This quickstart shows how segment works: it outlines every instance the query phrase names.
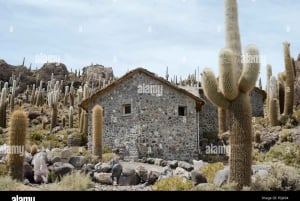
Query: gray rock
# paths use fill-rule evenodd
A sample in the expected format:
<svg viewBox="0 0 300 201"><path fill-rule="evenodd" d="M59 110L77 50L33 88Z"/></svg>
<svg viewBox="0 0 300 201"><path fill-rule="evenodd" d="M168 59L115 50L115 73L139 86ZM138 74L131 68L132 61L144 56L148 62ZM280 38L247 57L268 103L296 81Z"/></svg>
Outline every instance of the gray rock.
<svg viewBox="0 0 300 201"><path fill-rule="evenodd" d="M194 167L190 164L184 161L179 161L178 163L178 167L180 167L188 171L192 171Z"/></svg>
<svg viewBox="0 0 300 201"><path fill-rule="evenodd" d="M70 158L73 154L69 149L66 149L62 150L61 154L61 158L64 159L65 159L69 160Z"/></svg>
<svg viewBox="0 0 300 201"><path fill-rule="evenodd" d="M195 171L195 170L191 172L191 178L195 186L196 185L197 185L201 183L207 183L207 180L204 174L198 171Z"/></svg>
<svg viewBox="0 0 300 201"><path fill-rule="evenodd" d="M119 179L122 173L123 169L122 165L118 163L116 165L115 163L112 167L112 179L114 180L116 179L117 184L119 183Z"/></svg>
<svg viewBox="0 0 300 201"><path fill-rule="evenodd" d="M126 176L122 174L119 179L119 185L121 186L125 186L138 185L140 183L140 179L134 171L134 174L132 175Z"/></svg>
<svg viewBox="0 0 300 201"><path fill-rule="evenodd" d="M59 156L55 156L50 159L50 163L53 164L57 162L61 162L61 158Z"/></svg>
<svg viewBox="0 0 300 201"><path fill-rule="evenodd" d="M57 162L53 164L52 168L54 173L60 177L61 177L72 171L74 169L73 165L69 164L70 163Z"/></svg>
<svg viewBox="0 0 300 201"><path fill-rule="evenodd" d="M155 159L151 158L147 158L147 160L146 160L148 164L154 164L155 163Z"/></svg>
<svg viewBox="0 0 300 201"><path fill-rule="evenodd" d="M154 160L154 165L161 166L161 164L163 160L164 159L157 158L155 159Z"/></svg>
<svg viewBox="0 0 300 201"><path fill-rule="evenodd" d="M148 176L147 180L146 185L153 185L158 179L160 175L160 173L155 171L150 171L148 175Z"/></svg>
<svg viewBox="0 0 300 201"><path fill-rule="evenodd" d="M217 171L214 179L214 185L218 186L219 187L225 184L225 182L226 184L229 177L229 169L230 168L226 167L222 170Z"/></svg>
<svg viewBox="0 0 300 201"><path fill-rule="evenodd" d="M25 161L29 163L30 164L33 158L32 154L26 151L25 152Z"/></svg>
<svg viewBox="0 0 300 201"><path fill-rule="evenodd" d="M176 176L178 176L186 179L190 179L190 175L188 171L180 167L178 167L174 170L173 174Z"/></svg>
<svg viewBox="0 0 300 201"><path fill-rule="evenodd" d="M145 167L141 166L139 166L135 168L135 171L137 175L140 179L141 184L142 183L145 183L147 181L148 175L148 171Z"/></svg>
<svg viewBox="0 0 300 201"><path fill-rule="evenodd" d="M24 172L24 178L28 180L32 183L34 182L34 174L33 167L27 162L25 162L23 172L24 170L23 174Z"/></svg>
<svg viewBox="0 0 300 201"><path fill-rule="evenodd" d="M110 173L106 173L100 172L102 173L94 173L94 174L93 178L95 182L97 182L101 184L110 185L112 185L113 181L112 180L112 174Z"/></svg>
<svg viewBox="0 0 300 201"><path fill-rule="evenodd" d="M33 161L34 173L34 181L37 183L47 183L48 181L48 168L46 162L46 158L47 156L45 152L41 152L34 155Z"/></svg>
<svg viewBox="0 0 300 201"><path fill-rule="evenodd" d="M77 136L73 134L70 134L68 137L67 144L69 147L74 146L80 146L82 143L82 139Z"/></svg>
<svg viewBox="0 0 300 201"><path fill-rule="evenodd" d="M161 162L161 166L164 167L168 166L168 161L164 160Z"/></svg>
<svg viewBox="0 0 300 201"><path fill-rule="evenodd" d="M252 170L253 174L255 174L261 170L264 170L268 172L271 170L271 166L269 165L252 165Z"/></svg>
<svg viewBox="0 0 300 201"><path fill-rule="evenodd" d="M159 175L158 181L159 181L166 178L173 176L173 171L169 166L165 166L167 167L164 167L162 171L160 177Z"/></svg>
<svg viewBox="0 0 300 201"><path fill-rule="evenodd" d="M193 164L194 170L199 170L207 164L208 163L206 163L201 160L197 161L198 160L193 160Z"/></svg>
<svg viewBox="0 0 300 201"><path fill-rule="evenodd" d="M109 173L110 172L112 168L110 164L106 163L101 163L101 162L97 164L96 163L95 168L96 172L101 173L101 172L105 173Z"/></svg>
<svg viewBox="0 0 300 201"><path fill-rule="evenodd" d="M135 174L135 170L132 168L127 167L123 168L123 170L122 175L125 176L131 176Z"/></svg>
<svg viewBox="0 0 300 201"><path fill-rule="evenodd" d="M86 158L83 156L74 156L70 158L69 163L73 165L75 168L80 169L86 162Z"/></svg>
<svg viewBox="0 0 300 201"><path fill-rule="evenodd" d="M178 161L176 160L172 160L174 161L169 161L168 164L170 168L175 169L178 167Z"/></svg>
<svg viewBox="0 0 300 201"><path fill-rule="evenodd" d="M35 166L34 165L35 161L37 158L43 159L46 163L48 162L47 153L43 151L42 152L36 153L33 157L31 161L31 165Z"/></svg>
<svg viewBox="0 0 300 201"><path fill-rule="evenodd" d="M81 172L83 172L87 174L88 173L93 171L94 169L94 165L89 163L88 164L84 164L81 169Z"/></svg>

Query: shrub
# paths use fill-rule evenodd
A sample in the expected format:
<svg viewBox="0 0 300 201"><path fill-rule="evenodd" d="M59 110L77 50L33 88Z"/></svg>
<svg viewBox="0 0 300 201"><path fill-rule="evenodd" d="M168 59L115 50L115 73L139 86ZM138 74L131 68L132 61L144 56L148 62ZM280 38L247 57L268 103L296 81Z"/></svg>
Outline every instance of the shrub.
<svg viewBox="0 0 300 201"><path fill-rule="evenodd" d="M284 164L300 168L300 147L293 143L288 142L284 142L284 143L279 144L272 147L266 155L266 160L269 161L282 161Z"/></svg>
<svg viewBox="0 0 300 201"><path fill-rule="evenodd" d="M157 182L152 186L152 190L157 191L184 191L191 190L193 187L194 186L192 181L176 176L172 176L161 180Z"/></svg>
<svg viewBox="0 0 300 201"><path fill-rule="evenodd" d="M271 168L268 175L266 177L262 178L258 175L254 175L254 182L252 182L251 189L256 191L259 190L267 191L272 190L270 191L295 190L300 190L300 185L299 180L300 178L295 168L287 166L281 163L276 163L271 165Z"/></svg>
<svg viewBox="0 0 300 201"><path fill-rule="evenodd" d="M258 163L256 162L260 163L258 162L263 162L265 158L265 154L256 149L253 149L252 154L252 158L253 164Z"/></svg>
<svg viewBox="0 0 300 201"><path fill-rule="evenodd" d="M3 176L9 175L8 174L8 169L6 165L4 164L0 164L0 177Z"/></svg>
<svg viewBox="0 0 300 201"><path fill-rule="evenodd" d="M93 187L94 186L88 175L83 174L79 172L74 172L71 174L69 174L63 177L60 182L53 183L48 185L45 185L45 190L66 190L79 191L83 191Z"/></svg>
<svg viewBox="0 0 300 201"><path fill-rule="evenodd" d="M109 162L110 160L119 157L114 153L104 153L106 154L102 154L102 162Z"/></svg>
<svg viewBox="0 0 300 201"><path fill-rule="evenodd" d="M35 132L31 134L30 135L30 140L33 142L41 142L43 139L43 135L41 131L36 131L38 132Z"/></svg>
<svg viewBox="0 0 300 201"><path fill-rule="evenodd" d="M0 190L3 191L7 191L16 189L16 187L18 184L19 183L11 178L12 177L6 176L1 176L0 179Z"/></svg>
<svg viewBox="0 0 300 201"><path fill-rule="evenodd" d="M108 153L112 153L112 148L110 146L106 145L103 147L103 154Z"/></svg>
<svg viewBox="0 0 300 201"><path fill-rule="evenodd" d="M291 133L289 129L284 129L280 132L279 136L280 142L284 142L289 141L291 142L292 141L291 134Z"/></svg>
<svg viewBox="0 0 300 201"><path fill-rule="evenodd" d="M35 125L41 124L40 123L40 121L38 119L34 119L30 122Z"/></svg>
<svg viewBox="0 0 300 201"><path fill-rule="evenodd" d="M224 169L224 167L223 163L219 162L215 163L212 163L205 166L200 169L200 171L204 174L207 179L208 183L213 183L215 176L216 172L220 170Z"/></svg>
<svg viewBox="0 0 300 201"><path fill-rule="evenodd" d="M256 143L260 143L261 141L261 132L258 130L256 130L254 136L254 140Z"/></svg>

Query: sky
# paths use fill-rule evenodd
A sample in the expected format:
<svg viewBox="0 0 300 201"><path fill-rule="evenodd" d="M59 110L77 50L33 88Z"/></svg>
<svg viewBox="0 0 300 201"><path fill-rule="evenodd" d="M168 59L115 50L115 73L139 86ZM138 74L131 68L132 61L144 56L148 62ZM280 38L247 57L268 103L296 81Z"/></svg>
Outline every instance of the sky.
<svg viewBox="0 0 300 201"><path fill-rule="evenodd" d="M218 75L218 54L225 44L224 21L224 0L218 0L8 0L0 0L0 58L13 65L20 65L25 57L25 65L29 66L31 62L33 68L40 68L45 61L58 61L64 63L70 70L79 69L92 63L112 67L116 76L120 77L128 71L139 67L143 67L161 76L165 76L166 69L168 65L170 77L176 75L184 77L195 72L198 66L201 72L203 68L210 67ZM241 41L243 50L250 44L254 44L258 47L261 57L261 77L265 86L266 76L266 64L272 64L274 75L284 70L283 51L283 42L287 41L291 43L291 55L296 59L300 50L300 35L299 16L300 2L293 0L238 0Z"/></svg>

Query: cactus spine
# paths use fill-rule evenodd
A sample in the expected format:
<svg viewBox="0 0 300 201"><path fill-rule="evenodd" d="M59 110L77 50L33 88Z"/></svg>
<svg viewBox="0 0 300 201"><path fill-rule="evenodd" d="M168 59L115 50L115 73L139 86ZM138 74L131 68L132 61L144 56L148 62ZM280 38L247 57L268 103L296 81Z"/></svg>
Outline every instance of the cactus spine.
<svg viewBox="0 0 300 201"><path fill-rule="evenodd" d="M99 105L95 105L92 112L93 117L92 118L93 137L93 144L92 151L93 155L100 157L101 160L102 156L102 144L103 126L103 108Z"/></svg>
<svg viewBox="0 0 300 201"><path fill-rule="evenodd" d="M22 110L15 110L12 114L11 116L9 128L9 144L12 148L12 146L17 146L21 148L21 150L24 150L26 137L27 127L27 117L26 113ZM23 180L23 171L24 157L24 153L21 154L11 153L8 156L8 163L10 176L14 179L21 181Z"/></svg>
<svg viewBox="0 0 300 201"><path fill-rule="evenodd" d="M285 91L284 110L284 114L287 115L292 115L293 113L294 92L294 74L291 57L290 54L290 45L288 42L284 42L286 43L283 43L284 49L284 54L285 72L286 77L285 82Z"/></svg>
<svg viewBox="0 0 300 201"><path fill-rule="evenodd" d="M246 49L246 55L250 58L256 58L256 60L252 60L245 63L240 76L238 80L231 75L235 73L236 61L233 59L234 55L230 49L221 50L220 55L220 76L224 76L219 81L219 87L212 71L206 68L202 74L202 84L205 94L210 101L217 106L229 111L232 117L232 121L230 127L230 141L231 149L229 165L230 165L230 173L229 180L237 183L239 187L248 186L251 184L251 167L252 159L251 161L252 145L252 117L249 93L253 88L258 77L259 71L259 59L258 57L259 53L256 47L250 44ZM238 90L238 94L234 92L235 96L231 92L237 90ZM229 68L233 71L229 73L223 73L225 72L229 72ZM228 81L230 79L236 79L236 81L232 80ZM228 68L225 70L222 68ZM227 93L229 94L222 94Z"/></svg>

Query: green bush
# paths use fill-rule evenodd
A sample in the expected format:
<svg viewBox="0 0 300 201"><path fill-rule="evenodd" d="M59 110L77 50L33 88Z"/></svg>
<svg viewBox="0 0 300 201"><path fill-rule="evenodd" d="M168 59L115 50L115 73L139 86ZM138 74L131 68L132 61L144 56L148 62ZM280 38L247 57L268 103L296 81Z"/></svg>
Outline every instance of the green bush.
<svg viewBox="0 0 300 201"><path fill-rule="evenodd" d="M266 160L269 161L275 162L277 161L281 161L285 164L291 166L293 166L299 168L300 166L300 147L293 143L289 142L283 142L285 143L278 144L272 147L266 155Z"/></svg>
<svg viewBox="0 0 300 201"><path fill-rule="evenodd" d="M38 119L34 119L30 122L35 125L41 124L40 123L40 121Z"/></svg>
<svg viewBox="0 0 300 201"><path fill-rule="evenodd" d="M110 146L106 145L103 147L103 154L108 153L112 153L112 148Z"/></svg>
<svg viewBox="0 0 300 201"><path fill-rule="evenodd" d="M88 175L83 174L79 172L74 172L71 174L69 174L65 176L61 179L61 181L47 185L44 186L44 190L57 190L64 191L68 190L75 191L83 191L93 187L94 185L90 179Z"/></svg>
<svg viewBox="0 0 300 201"><path fill-rule="evenodd" d="M44 136L42 132L40 131L36 131L38 132L35 132L31 134L30 135L30 140L33 142L41 142L43 140Z"/></svg>
<svg viewBox="0 0 300 201"><path fill-rule="evenodd" d="M157 191L184 191L191 190L193 187L194 186L192 181L176 176L172 176L161 180L161 181L156 182L152 187L152 190Z"/></svg>
<svg viewBox="0 0 300 201"><path fill-rule="evenodd" d="M288 129L284 129L280 132L279 136L280 142L284 142L288 141L292 142L291 131Z"/></svg>
<svg viewBox="0 0 300 201"><path fill-rule="evenodd" d="M220 170L224 169L224 167L223 163L219 162L215 163L213 163L203 166L205 167L200 168L200 171L204 174L207 179L208 183L213 183L215 176L216 172Z"/></svg>

